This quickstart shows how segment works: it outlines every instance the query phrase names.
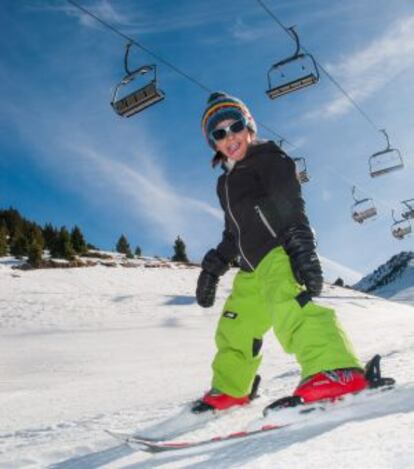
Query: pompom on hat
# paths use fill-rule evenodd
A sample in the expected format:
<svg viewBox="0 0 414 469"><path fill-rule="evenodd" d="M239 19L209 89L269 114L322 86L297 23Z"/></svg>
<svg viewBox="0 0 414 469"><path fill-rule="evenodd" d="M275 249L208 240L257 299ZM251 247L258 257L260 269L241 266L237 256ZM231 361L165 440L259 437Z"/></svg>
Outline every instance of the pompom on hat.
<svg viewBox="0 0 414 469"><path fill-rule="evenodd" d="M257 126L248 108L242 101L223 92L214 92L209 96L206 109L203 114L201 123L203 131L210 146L216 151L215 143L210 134L221 121L229 119L233 119L238 120L243 118L246 120L247 126L252 132L257 133Z"/></svg>

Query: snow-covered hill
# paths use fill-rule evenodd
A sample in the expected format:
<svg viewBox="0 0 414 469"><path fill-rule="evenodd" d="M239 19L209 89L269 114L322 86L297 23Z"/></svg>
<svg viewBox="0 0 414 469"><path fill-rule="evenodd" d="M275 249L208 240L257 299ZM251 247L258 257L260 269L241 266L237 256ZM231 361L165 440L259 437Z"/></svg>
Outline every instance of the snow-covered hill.
<svg viewBox="0 0 414 469"><path fill-rule="evenodd" d="M179 411L184 404L200 396L209 386L211 360L214 354L214 331L225 297L230 291L234 270L227 273L221 281L216 306L206 311L195 304L194 289L198 273L198 268L97 267L25 271L11 270L12 259L1 263L0 276L0 468L122 468L232 468L308 468L312 467L361 468L413 468L414 454L414 398L412 364L414 360L414 316L412 307L395 303L355 291L327 285L319 302L335 307L359 354L365 362L377 351L383 356L384 375L394 375L400 387L389 394L389 400L374 413L361 414L357 420L347 413L340 418L324 418L302 427L280 430L275 434L218 448L205 448L193 454L184 453L152 457L119 444L103 431L107 428L136 430L145 428ZM273 398L290 393L300 378L293 357L286 356L270 332L265 338L261 397L238 417L221 424L220 428L212 426L198 432L197 437L206 437L217 431L233 431L241 429L260 414L261 408Z"/></svg>
<svg viewBox="0 0 414 469"><path fill-rule="evenodd" d="M408 304L414 305L414 252L411 251L407 252L402 252L394 256L384 264L379 267L372 273L363 278L352 287L358 290L374 294L381 297Z"/></svg>
<svg viewBox="0 0 414 469"><path fill-rule="evenodd" d="M361 279L362 275L360 273L331 260L325 257L320 256L324 277L325 281L329 283L334 283L339 277L343 280L345 285L351 285L355 283Z"/></svg>

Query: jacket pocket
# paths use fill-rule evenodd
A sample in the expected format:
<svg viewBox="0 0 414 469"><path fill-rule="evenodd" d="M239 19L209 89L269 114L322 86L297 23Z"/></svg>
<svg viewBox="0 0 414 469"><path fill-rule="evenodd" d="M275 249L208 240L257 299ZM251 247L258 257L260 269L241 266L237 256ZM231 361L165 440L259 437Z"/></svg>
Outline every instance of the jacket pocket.
<svg viewBox="0 0 414 469"><path fill-rule="evenodd" d="M262 222L270 233L274 238L277 238L277 235L275 231L272 227L268 220L258 205L257 204L254 208L257 213L259 216Z"/></svg>

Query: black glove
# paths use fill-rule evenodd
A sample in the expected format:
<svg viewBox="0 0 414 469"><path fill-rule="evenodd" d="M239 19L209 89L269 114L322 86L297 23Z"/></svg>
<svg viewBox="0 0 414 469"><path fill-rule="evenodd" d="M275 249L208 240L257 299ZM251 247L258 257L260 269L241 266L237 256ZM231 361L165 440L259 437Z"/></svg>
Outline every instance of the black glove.
<svg viewBox="0 0 414 469"><path fill-rule="evenodd" d="M309 226L304 224L292 226L285 231L283 235L283 246L289 256L293 272L296 279L301 285L305 285L309 293L313 296L317 296L321 294L323 283L323 275L321 265L317 254L315 250L316 246L313 234Z"/></svg>
<svg viewBox="0 0 414 469"><path fill-rule="evenodd" d="M212 274L204 270L200 273L197 284L196 295L197 301L199 305L205 308L213 306L215 300L216 290L219 278Z"/></svg>
<svg viewBox="0 0 414 469"><path fill-rule="evenodd" d="M201 264L202 270L198 279L196 292L196 296L198 304L203 307L210 307L214 304L217 286L219 277L225 273L229 268L228 264L221 258L216 250L212 249L205 256Z"/></svg>

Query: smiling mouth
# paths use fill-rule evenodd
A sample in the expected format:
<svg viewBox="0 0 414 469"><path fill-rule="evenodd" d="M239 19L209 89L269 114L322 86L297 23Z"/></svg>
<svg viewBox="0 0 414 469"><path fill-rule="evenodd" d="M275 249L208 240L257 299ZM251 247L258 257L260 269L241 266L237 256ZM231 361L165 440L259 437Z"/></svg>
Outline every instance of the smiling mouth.
<svg viewBox="0 0 414 469"><path fill-rule="evenodd" d="M236 142L237 143L233 143L227 147L228 154L231 155L232 155L238 151L241 145L240 143Z"/></svg>

